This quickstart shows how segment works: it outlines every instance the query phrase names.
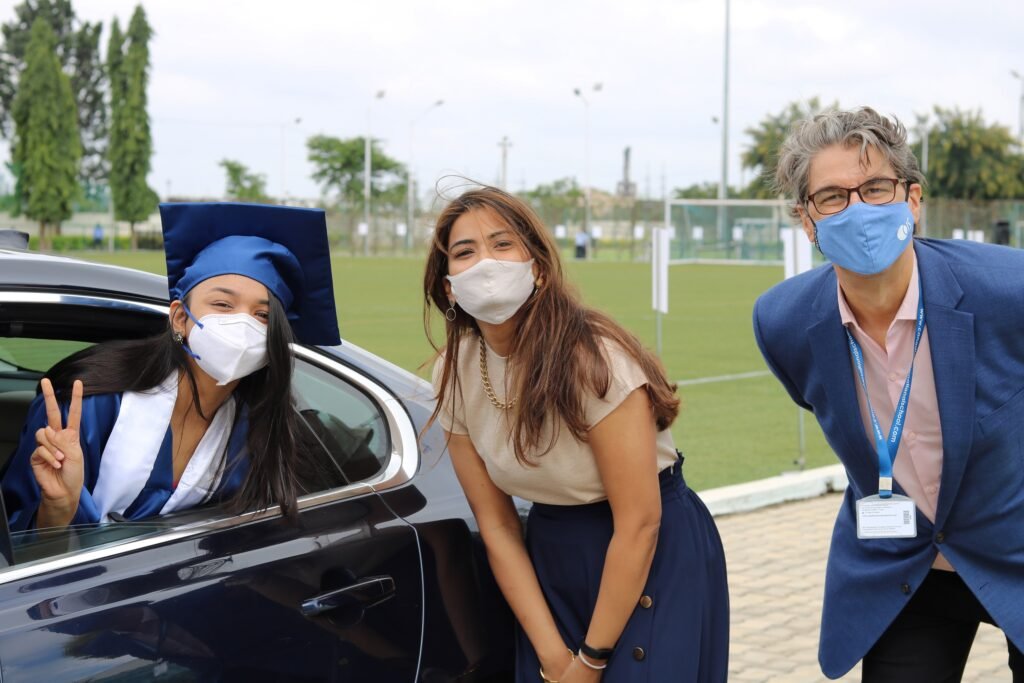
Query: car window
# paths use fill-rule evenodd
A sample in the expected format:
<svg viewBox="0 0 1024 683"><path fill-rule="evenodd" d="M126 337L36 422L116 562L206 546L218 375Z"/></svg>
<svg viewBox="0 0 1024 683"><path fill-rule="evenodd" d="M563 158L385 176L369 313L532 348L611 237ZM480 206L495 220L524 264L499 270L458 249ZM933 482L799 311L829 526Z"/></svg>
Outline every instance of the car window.
<svg viewBox="0 0 1024 683"><path fill-rule="evenodd" d="M306 442L311 448L320 448L342 475L342 483L353 483L374 477L385 467L392 449L386 420L374 401L359 389L346 381L310 363L297 361L293 378L293 387L299 410L311 432Z"/></svg>
<svg viewBox="0 0 1024 683"><path fill-rule="evenodd" d="M392 445L386 417L373 399L348 380L305 360L296 359L292 389L305 431L301 443L317 466L300 474L304 494L318 493L371 479L382 472L391 456ZM92 345L86 341L15 338L0 338L0 451L0 463L4 462L16 446L29 404L34 396L36 384L48 368L69 354ZM154 536L182 524L182 512L169 516L129 522L122 521L49 530L34 530L10 534L15 563L19 566L57 556ZM227 507L223 504L183 511L190 523L225 516ZM4 377L4 362L14 367L9 376Z"/></svg>
<svg viewBox="0 0 1024 683"><path fill-rule="evenodd" d="M39 372L45 372L57 362L63 358L92 345L91 342L51 339L33 339L21 337L0 337L0 371L7 370L27 370Z"/></svg>
<svg viewBox="0 0 1024 683"><path fill-rule="evenodd" d="M170 526L170 522L158 518L153 520L86 525L57 529L46 529L12 533L11 538L15 563L19 565L68 553L85 550L99 546L131 540L135 540L167 530Z"/></svg>

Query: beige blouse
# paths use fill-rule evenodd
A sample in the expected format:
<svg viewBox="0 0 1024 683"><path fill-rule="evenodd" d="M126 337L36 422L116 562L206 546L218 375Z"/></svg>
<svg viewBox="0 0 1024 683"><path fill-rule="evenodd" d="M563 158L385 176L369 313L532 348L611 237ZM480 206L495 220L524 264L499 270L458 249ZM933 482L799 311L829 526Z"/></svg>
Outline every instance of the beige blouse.
<svg viewBox="0 0 1024 683"><path fill-rule="evenodd" d="M441 426L451 433L468 435L482 459L493 482L506 493L536 502L560 505L584 504L607 499L592 450L588 444L576 440L560 418L557 438L550 451L539 457L530 458L534 466L524 466L516 460L511 440L512 428L510 411L497 409L486 396L481 376L479 337L467 335L460 345L458 364L459 386L447 395L439 415ZM607 394L602 398L592 395L583 401L586 421L591 429L621 404L630 393L648 382L640 366L615 342L605 339L605 352L610 364L611 380ZM488 347L486 352L488 375L497 400L506 401L505 380L506 360ZM670 428L656 434L658 471L674 464L677 458ZM443 368L443 358L438 358L433 372L435 391ZM550 441L546 435L540 442L545 445Z"/></svg>

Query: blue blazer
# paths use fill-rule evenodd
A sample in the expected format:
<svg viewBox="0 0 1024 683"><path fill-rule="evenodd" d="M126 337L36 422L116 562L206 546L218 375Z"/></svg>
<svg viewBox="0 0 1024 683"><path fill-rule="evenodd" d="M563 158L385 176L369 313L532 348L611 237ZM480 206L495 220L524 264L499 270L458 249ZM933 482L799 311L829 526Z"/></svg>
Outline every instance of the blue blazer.
<svg viewBox="0 0 1024 683"><path fill-rule="evenodd" d="M1015 646L1024 649L1024 251L972 242L915 239L943 438L943 468L934 525L918 511L916 539L856 539L855 500L877 493L878 466L874 448L861 419L849 349L838 307L836 274L828 264L776 285L756 301L753 317L756 340L769 366L797 404L813 412L828 442L845 466L850 482L835 524L827 567L819 655L822 671L832 679L845 674L865 655L921 585L939 549Z"/></svg>

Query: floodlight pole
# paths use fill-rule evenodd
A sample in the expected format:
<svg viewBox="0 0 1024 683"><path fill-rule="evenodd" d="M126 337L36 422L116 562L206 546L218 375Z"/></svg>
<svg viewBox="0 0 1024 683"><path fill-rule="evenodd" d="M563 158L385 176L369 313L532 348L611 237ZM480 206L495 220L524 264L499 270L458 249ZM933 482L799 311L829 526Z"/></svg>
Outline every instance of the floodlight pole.
<svg viewBox="0 0 1024 683"><path fill-rule="evenodd" d="M501 165L500 188L507 191L507 172L508 148L513 145L506 134L497 145L501 148Z"/></svg>
<svg viewBox="0 0 1024 683"><path fill-rule="evenodd" d="M921 165L921 173L927 180L929 152L929 140L930 136L928 116L918 116L919 132L922 144ZM921 217L920 224L922 237L927 237L927 223L926 218L927 204L922 202L920 206L920 213Z"/></svg>
<svg viewBox="0 0 1024 683"><path fill-rule="evenodd" d="M413 169L414 162L415 130L416 123L434 109L444 104L444 99L439 99L431 104L418 115L410 121L409 128L410 141L409 154L409 166L407 170L407 222L405 238L405 248L408 252L411 247L412 233L414 228L415 214L414 174Z"/></svg>
<svg viewBox="0 0 1024 683"><path fill-rule="evenodd" d="M281 140L281 202L286 204L288 196L286 177L286 160L287 156L286 151L286 137L287 127L292 124L297 125L301 124L301 117L295 117L293 121L285 121L280 124Z"/></svg>
<svg viewBox="0 0 1024 683"><path fill-rule="evenodd" d="M589 258L592 243L591 228L592 214L591 203L590 169L590 128L589 101L583 93L582 88L574 88L574 93L583 102L585 110L584 131L584 150L585 154L584 165L584 201L585 205L583 230L588 235L587 254ZM602 83L598 82L591 87L594 92L600 92L602 88Z"/></svg>
<svg viewBox="0 0 1024 683"><path fill-rule="evenodd" d="M729 45L730 23L730 0L725 0L725 23L723 77L724 84L723 89L723 99L721 153L721 176L718 191L718 199L723 200L727 199L728 183L728 139L729 117ZM725 209L724 204L718 207L718 240L724 240L726 223Z"/></svg>
<svg viewBox="0 0 1024 683"><path fill-rule="evenodd" d="M364 201L364 222L367 232L363 241L363 254L368 256L368 250L370 223L371 191L372 163L372 108L374 100L382 99L385 95L385 90L379 90L367 106L367 132L364 141L364 185L363 189Z"/></svg>
<svg viewBox="0 0 1024 683"><path fill-rule="evenodd" d="M1021 145L1024 146L1024 75L1014 69L1010 71L1012 77L1021 81L1021 92L1019 101L1018 122L1018 140Z"/></svg>

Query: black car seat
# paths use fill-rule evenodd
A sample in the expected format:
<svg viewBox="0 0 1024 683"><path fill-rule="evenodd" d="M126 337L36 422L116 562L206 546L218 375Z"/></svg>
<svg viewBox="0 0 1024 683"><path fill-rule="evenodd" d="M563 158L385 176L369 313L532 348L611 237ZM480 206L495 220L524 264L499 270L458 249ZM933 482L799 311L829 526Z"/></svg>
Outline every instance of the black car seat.
<svg viewBox="0 0 1024 683"><path fill-rule="evenodd" d="M0 393L0 472L6 471L7 461L17 447L30 405L35 396L35 392L30 390L14 390Z"/></svg>

